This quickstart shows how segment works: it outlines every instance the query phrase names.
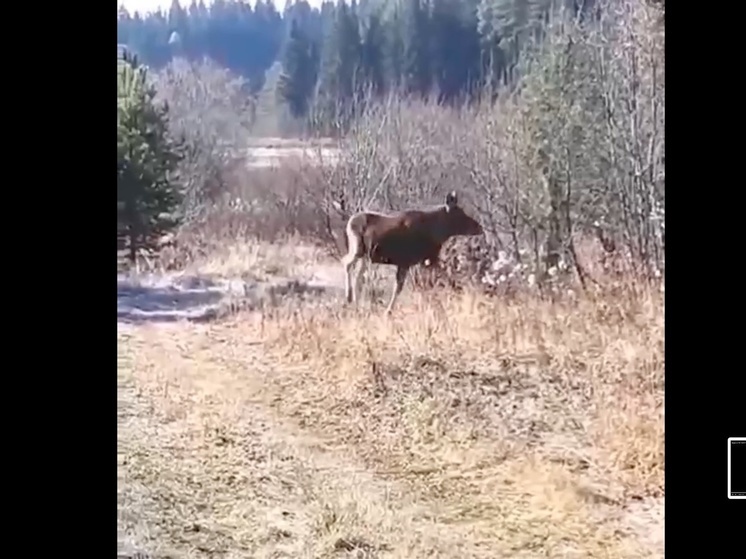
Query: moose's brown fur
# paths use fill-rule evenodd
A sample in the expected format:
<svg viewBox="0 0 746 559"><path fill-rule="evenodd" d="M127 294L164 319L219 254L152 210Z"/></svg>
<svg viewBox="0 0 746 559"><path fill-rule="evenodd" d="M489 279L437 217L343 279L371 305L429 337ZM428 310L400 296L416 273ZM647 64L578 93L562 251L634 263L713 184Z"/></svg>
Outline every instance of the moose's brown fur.
<svg viewBox="0 0 746 559"><path fill-rule="evenodd" d="M358 298L364 272L369 264L386 264L396 266L395 282L386 314L390 313L402 289L410 268L427 261L433 266L437 263L441 247L449 238L459 235L475 236L483 234L483 229L478 222L466 214L458 204L456 192L451 192L446 197L445 204L430 210L411 209L388 215L369 211L358 212L349 218L345 231L347 253L342 259L346 277L346 299L349 304ZM356 275L354 289L352 282L352 271L359 260L361 264Z"/></svg>

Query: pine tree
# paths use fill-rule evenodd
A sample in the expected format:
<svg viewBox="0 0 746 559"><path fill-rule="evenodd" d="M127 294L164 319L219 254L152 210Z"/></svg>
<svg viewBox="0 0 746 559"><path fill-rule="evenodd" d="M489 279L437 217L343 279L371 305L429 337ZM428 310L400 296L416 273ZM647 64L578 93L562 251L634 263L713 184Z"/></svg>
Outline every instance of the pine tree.
<svg viewBox="0 0 746 559"><path fill-rule="evenodd" d="M470 6L462 0L433 0L431 19L431 31L433 50L431 66L434 80L439 92L439 100L443 102L455 101L463 94L471 91L473 85L477 83L481 75L479 37L476 30L476 21L475 6Z"/></svg>
<svg viewBox="0 0 746 559"><path fill-rule="evenodd" d="M355 2L349 6L341 0L326 17L331 16L331 20L325 27L315 105L314 124L319 129L330 128L329 132L343 128L355 112L363 77L361 71L361 43Z"/></svg>
<svg viewBox="0 0 746 559"><path fill-rule="evenodd" d="M358 91L362 77L360 73L361 67L361 43L356 1L352 0L349 6L342 0L337 7L336 31L337 67L339 80L338 84L340 97L347 103L353 100Z"/></svg>
<svg viewBox="0 0 746 559"><path fill-rule="evenodd" d="M137 59L125 53L118 63L117 151L118 155L117 179L118 236L128 242L130 259L134 262L138 249L150 246L156 238L176 224L173 214L180 200L180 188L173 175L180 158L180 143L173 140L168 131L168 107L154 102L155 90L147 84L146 68L138 64Z"/></svg>
<svg viewBox="0 0 746 559"><path fill-rule="evenodd" d="M361 48L361 64L365 81L374 96L379 96L383 94L385 86L384 65L384 60L385 38L384 29L380 17L376 12L369 16L366 27L363 33Z"/></svg>
<svg viewBox="0 0 746 559"><path fill-rule="evenodd" d="M432 85L431 62L430 21L428 6L425 0L406 0L406 7L403 20L404 27L400 31L404 39L404 84L408 92L415 93L424 96L428 94Z"/></svg>
<svg viewBox="0 0 746 559"><path fill-rule="evenodd" d="M283 71L278 84L278 93L282 99L288 106L293 117L299 118L307 115L308 105L316 83L318 64L317 48L297 21L293 20L291 24L291 28L282 63Z"/></svg>
<svg viewBox="0 0 746 559"><path fill-rule="evenodd" d="M384 62L386 81L390 89L399 90L400 87L404 85L404 57L405 49L404 36L406 32L403 21L404 17L403 10L398 2L394 2L386 22L385 30L386 38L384 50Z"/></svg>

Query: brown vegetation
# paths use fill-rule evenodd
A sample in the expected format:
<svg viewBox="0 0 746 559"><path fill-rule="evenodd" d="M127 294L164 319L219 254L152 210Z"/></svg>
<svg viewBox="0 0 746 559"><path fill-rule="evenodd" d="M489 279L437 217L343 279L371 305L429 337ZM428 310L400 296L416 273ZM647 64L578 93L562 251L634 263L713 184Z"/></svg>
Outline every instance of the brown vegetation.
<svg viewBox="0 0 746 559"><path fill-rule="evenodd" d="M328 165L324 151L288 158L278 167L233 166L219 173L224 187L212 197L198 197L199 208L151 266L219 276L326 278L328 294L302 299L289 293L256 310L207 324L148 325L119 329L121 539L158 557L534 557L639 558L663 557L664 409L664 108L662 39L647 6L625 0L614 14L616 28L602 42L570 28L548 38L554 48L571 33L577 59L554 60L555 66L584 68L585 75L566 76L573 95L558 93L544 71L535 71L520 92L492 107L485 104L453 111L396 97L372 108L339 144L339 157ZM344 217L336 208L391 210L438 202L454 188L486 228L485 239L455 239L442 247L443 272L418 271L394 314L386 318L370 292L357 309L344 306L342 266ZM604 99L601 120L591 100Z"/></svg>
<svg viewBox="0 0 746 559"><path fill-rule="evenodd" d="M187 549L238 556L333 557L346 542L360 542L369 557L560 557L662 557L663 427L663 297L657 290L548 300L529 295L508 300L468 291L455 296L435 290L412 292L389 320L376 311L342 309L339 296L302 303L289 297L270 308L206 326L144 327L120 334L120 370L122 399L141 410L119 431L128 482L122 514L137 543L159 556L183 556Z"/></svg>

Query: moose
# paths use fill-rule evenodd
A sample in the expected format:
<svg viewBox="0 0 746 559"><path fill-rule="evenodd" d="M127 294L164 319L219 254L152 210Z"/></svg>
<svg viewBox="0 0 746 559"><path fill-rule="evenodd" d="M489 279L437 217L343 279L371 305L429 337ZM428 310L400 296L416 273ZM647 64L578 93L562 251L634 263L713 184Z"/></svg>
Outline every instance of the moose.
<svg viewBox="0 0 746 559"><path fill-rule="evenodd" d="M402 289L410 268L416 265L426 263L432 266L437 265L441 246L452 236L476 236L484 234L482 226L459 206L456 192L452 191L446 196L444 204L429 210L411 209L389 214L367 211L357 212L348 219L345 230L347 253L342 259L346 277L345 290L347 302L357 301L362 283L362 278L369 264L382 264L396 266L395 282L386 314L390 314ZM352 274L357 262L361 262L357 272L353 289Z"/></svg>

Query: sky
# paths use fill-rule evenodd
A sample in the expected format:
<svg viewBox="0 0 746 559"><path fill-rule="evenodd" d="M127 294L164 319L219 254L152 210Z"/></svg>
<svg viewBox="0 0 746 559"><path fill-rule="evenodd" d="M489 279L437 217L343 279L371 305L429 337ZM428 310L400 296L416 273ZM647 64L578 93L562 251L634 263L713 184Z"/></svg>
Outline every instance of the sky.
<svg viewBox="0 0 746 559"><path fill-rule="evenodd" d="M141 13L145 13L155 11L159 8L167 10L171 3L171 0L117 0L117 6L123 6L131 13L137 11ZM182 5L186 2L180 1Z"/></svg>
<svg viewBox="0 0 746 559"><path fill-rule="evenodd" d="M124 5L130 13L137 11L144 13L155 11L160 7L162 10L167 11L171 4L171 0L117 0L117 6ZM278 10L282 10L285 4L284 0L275 0L275 5ZM307 0L311 6L320 6L321 0ZM179 0L181 5L185 7L189 5L190 0ZM211 0L205 0L205 4L209 5ZM253 6L254 0L248 0Z"/></svg>

